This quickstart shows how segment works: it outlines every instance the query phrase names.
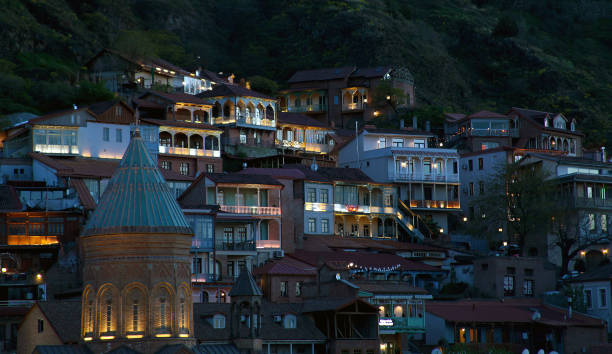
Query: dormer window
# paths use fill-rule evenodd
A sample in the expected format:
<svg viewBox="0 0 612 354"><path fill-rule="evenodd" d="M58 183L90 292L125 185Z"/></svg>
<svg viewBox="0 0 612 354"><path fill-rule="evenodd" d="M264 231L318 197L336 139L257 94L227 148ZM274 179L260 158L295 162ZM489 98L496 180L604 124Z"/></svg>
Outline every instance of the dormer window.
<svg viewBox="0 0 612 354"><path fill-rule="evenodd" d="M296 328L297 326L297 319L295 315L291 314L286 314L284 317L284 319L283 324L284 328L290 328L288 329Z"/></svg>
<svg viewBox="0 0 612 354"><path fill-rule="evenodd" d="M560 116L557 116L554 120L554 128L561 129L566 129L566 123L565 119Z"/></svg>
<svg viewBox="0 0 612 354"><path fill-rule="evenodd" d="M549 123L547 118L545 118L544 121L544 125L545 127L549 127Z"/></svg>
<svg viewBox="0 0 612 354"><path fill-rule="evenodd" d="M215 314L217 315L214 315L212 320L213 328L218 329L224 329L226 325L226 319L224 315L220 314Z"/></svg>

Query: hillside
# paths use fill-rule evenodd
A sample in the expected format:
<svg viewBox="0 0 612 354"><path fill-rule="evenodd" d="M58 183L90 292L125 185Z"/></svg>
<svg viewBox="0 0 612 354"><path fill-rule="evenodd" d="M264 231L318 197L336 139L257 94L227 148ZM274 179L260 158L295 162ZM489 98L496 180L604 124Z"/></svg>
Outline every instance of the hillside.
<svg viewBox="0 0 612 354"><path fill-rule="evenodd" d="M404 65L414 74L417 89L418 115L439 121L442 111L469 111L487 109L505 112L513 105L562 112L579 120L579 127L587 134L589 146L612 145L612 125L609 119L612 103L612 2L603 0L415 0L276 1L268 0L86 0L0 0L3 9L0 18L0 114L22 111L38 113L107 98L108 94L102 88L79 81L79 67L101 47L108 46L137 54L155 55L188 68L200 65L214 71L233 72L239 77L259 75L275 80L281 87L294 70L345 65Z"/></svg>

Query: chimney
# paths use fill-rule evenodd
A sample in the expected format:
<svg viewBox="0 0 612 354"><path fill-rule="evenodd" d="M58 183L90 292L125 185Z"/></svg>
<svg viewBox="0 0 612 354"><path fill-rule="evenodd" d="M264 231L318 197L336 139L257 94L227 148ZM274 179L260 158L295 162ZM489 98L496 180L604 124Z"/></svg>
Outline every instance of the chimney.
<svg viewBox="0 0 612 354"><path fill-rule="evenodd" d="M425 131L429 132L430 130L431 132L430 121L426 121L425 124Z"/></svg>
<svg viewBox="0 0 612 354"><path fill-rule="evenodd" d="M605 147L602 146L601 149L601 156L602 162L607 162L607 158L606 154Z"/></svg>
<svg viewBox="0 0 612 354"><path fill-rule="evenodd" d="M412 127L415 131L417 128L417 118L418 117L414 116L412 118Z"/></svg>
<svg viewBox="0 0 612 354"><path fill-rule="evenodd" d="M404 119L401 119L400 122L400 129L404 129L405 128L405 124Z"/></svg>

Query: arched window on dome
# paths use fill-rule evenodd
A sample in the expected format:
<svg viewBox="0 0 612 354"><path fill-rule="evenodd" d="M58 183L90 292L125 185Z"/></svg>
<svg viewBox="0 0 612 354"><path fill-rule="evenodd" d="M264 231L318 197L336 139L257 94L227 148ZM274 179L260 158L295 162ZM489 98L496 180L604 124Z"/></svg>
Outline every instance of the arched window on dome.
<svg viewBox="0 0 612 354"><path fill-rule="evenodd" d="M189 310L192 308L191 295L186 285L182 285L179 287L178 294L177 315L179 336L187 337L189 335L191 326L191 313Z"/></svg>
<svg viewBox="0 0 612 354"><path fill-rule="evenodd" d="M118 291L113 285L105 285L99 293L98 302L99 319L98 326L100 334L100 339L111 339L115 337L118 326L119 310L119 296Z"/></svg>
<svg viewBox="0 0 612 354"><path fill-rule="evenodd" d="M92 340L95 330L95 320L96 316L95 303L95 293L93 288L89 284L85 289L83 293L83 298L82 302L83 306L82 311L82 336L85 338L91 338Z"/></svg>
<svg viewBox="0 0 612 354"><path fill-rule="evenodd" d="M138 284L140 285L134 285L128 286L125 295L123 309L125 315L124 320L125 321L124 326L127 336L138 335L144 335L146 324L146 319L147 303L145 291L145 286Z"/></svg>
<svg viewBox="0 0 612 354"><path fill-rule="evenodd" d="M159 284L154 290L151 297L151 301L153 305L152 314L153 312L153 325L156 338L157 337L169 337L173 331L173 304L174 302L170 287L164 284Z"/></svg>

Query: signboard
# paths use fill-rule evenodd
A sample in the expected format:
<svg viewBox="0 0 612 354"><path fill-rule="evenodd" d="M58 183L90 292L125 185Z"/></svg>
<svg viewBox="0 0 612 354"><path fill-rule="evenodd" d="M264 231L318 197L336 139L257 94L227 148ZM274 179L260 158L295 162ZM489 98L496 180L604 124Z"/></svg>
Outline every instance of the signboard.
<svg viewBox="0 0 612 354"><path fill-rule="evenodd" d="M393 326L394 324L392 319L388 318L382 318L380 319L379 320L379 326Z"/></svg>

